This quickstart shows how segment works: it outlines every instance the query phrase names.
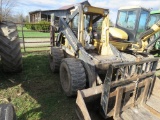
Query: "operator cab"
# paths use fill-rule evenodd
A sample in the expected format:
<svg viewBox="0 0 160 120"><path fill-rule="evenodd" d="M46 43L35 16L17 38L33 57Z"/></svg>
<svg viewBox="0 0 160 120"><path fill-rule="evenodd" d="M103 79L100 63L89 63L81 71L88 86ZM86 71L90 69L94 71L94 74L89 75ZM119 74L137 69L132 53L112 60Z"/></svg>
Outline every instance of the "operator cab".
<svg viewBox="0 0 160 120"><path fill-rule="evenodd" d="M105 17L108 15L109 11L108 9L102 9L98 8L85 5L80 13L76 14L70 23L70 27L73 32L78 39L82 44L86 50L93 50L97 49L100 53L99 48L100 50L100 44L102 44L101 36L102 30L102 23ZM71 12L71 15L75 15L76 7L74 11L73 9ZM94 10L92 9L94 8Z"/></svg>
<svg viewBox="0 0 160 120"><path fill-rule="evenodd" d="M128 41L133 42L139 42L138 39L140 35L140 33L144 32L146 29L147 20L149 16L150 12L149 10L139 6L133 6L131 7L123 7L118 10L118 14L116 23L116 27L123 30L127 33L129 37L128 36Z"/></svg>
<svg viewBox="0 0 160 120"><path fill-rule="evenodd" d="M94 14L84 14L84 29L83 38L85 42L85 47L86 51L88 49L95 49L95 46L93 45L95 41L99 41L100 43L101 37L101 33L102 25L103 17L102 15Z"/></svg>
<svg viewBox="0 0 160 120"><path fill-rule="evenodd" d="M102 17L103 17L102 15L94 14L83 14L83 35L81 36L82 38L85 42L84 45L85 43L85 48L88 49L95 49L95 46L94 48L93 43L95 39L99 41L100 41L101 37L101 33L102 19L103 21ZM78 32L79 34L78 30L79 16L78 13L73 20L71 24L71 28L74 33L77 38L78 36Z"/></svg>

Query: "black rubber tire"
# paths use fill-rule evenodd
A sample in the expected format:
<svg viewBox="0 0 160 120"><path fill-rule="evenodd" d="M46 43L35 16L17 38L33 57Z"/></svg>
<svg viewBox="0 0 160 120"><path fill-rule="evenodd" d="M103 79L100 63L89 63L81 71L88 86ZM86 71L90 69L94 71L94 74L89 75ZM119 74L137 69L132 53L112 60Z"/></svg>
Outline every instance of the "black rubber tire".
<svg viewBox="0 0 160 120"><path fill-rule="evenodd" d="M15 24L11 22L1 22L0 25L0 52L2 64L4 72L20 72L22 69L22 57L20 45L20 41L19 41L17 29Z"/></svg>
<svg viewBox="0 0 160 120"><path fill-rule="evenodd" d="M49 60L50 58L50 65L51 71L55 73L58 72L59 72L61 62L64 57L64 54L62 49L58 47L52 47L50 53Z"/></svg>
<svg viewBox="0 0 160 120"><path fill-rule="evenodd" d="M85 70L82 63L80 62L82 61L74 58L65 58L64 60L63 58L60 68L60 79L62 87L63 90L68 97L75 96L77 94L77 90L81 90L85 88L86 86L86 77Z"/></svg>
<svg viewBox="0 0 160 120"><path fill-rule="evenodd" d="M14 108L12 104L0 104L0 120L17 120L16 115Z"/></svg>

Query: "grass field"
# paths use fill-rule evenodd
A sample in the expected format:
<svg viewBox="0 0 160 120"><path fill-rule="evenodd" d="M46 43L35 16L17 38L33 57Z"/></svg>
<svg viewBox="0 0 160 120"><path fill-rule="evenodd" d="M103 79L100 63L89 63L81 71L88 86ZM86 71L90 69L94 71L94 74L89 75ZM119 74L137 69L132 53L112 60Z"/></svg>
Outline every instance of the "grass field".
<svg viewBox="0 0 160 120"><path fill-rule="evenodd" d="M75 113L75 98L67 98L63 92L62 91L59 79L59 74L54 74L50 71L49 67L48 56L48 52L44 52L42 53L27 53L23 55L23 71L20 73L14 75L12 74L4 74L0 69L0 103L9 102L11 102L15 107L18 118L18 120L77 120L77 117Z"/></svg>
<svg viewBox="0 0 160 120"><path fill-rule="evenodd" d="M20 73L14 75L12 74L4 74L0 68L0 103L2 103L7 102L5 103L11 102L14 106L16 110L16 113L18 117L18 120L78 120L78 119L75 112L75 98L67 98L63 92L61 88L61 86L59 78L59 74L53 74L50 69L49 67L48 52L35 53L24 53L23 56L23 71ZM160 76L160 69L158 72L157 70L157 75Z"/></svg>
<svg viewBox="0 0 160 120"><path fill-rule="evenodd" d="M25 43L26 51L29 52L33 51L37 51L50 50L48 49L50 48L45 46L50 46L50 41L49 43L50 39L50 33L40 32L35 31L27 29L26 27L23 27L24 33L23 31L24 35L24 41L27 42L37 42L46 41L46 43ZM22 37L21 39L22 35L22 29L21 27L17 27L19 36L21 43L22 52L24 52L24 48L23 50L24 47L22 41ZM30 47L36 47L34 48L28 48ZM30 38L27 38L28 37Z"/></svg>
<svg viewBox="0 0 160 120"><path fill-rule="evenodd" d="M49 38L50 37L50 33L48 32L39 32L27 29L26 27L23 27L24 33L24 37L48 37ZM19 33L19 37L22 37L22 28L21 27L17 27L17 28L19 32L17 33Z"/></svg>

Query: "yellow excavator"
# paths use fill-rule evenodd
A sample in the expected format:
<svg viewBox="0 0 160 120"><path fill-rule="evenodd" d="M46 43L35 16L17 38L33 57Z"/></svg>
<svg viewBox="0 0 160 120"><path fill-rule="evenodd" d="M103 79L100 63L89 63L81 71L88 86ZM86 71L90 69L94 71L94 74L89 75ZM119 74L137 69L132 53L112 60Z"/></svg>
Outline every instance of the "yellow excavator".
<svg viewBox="0 0 160 120"><path fill-rule="evenodd" d="M149 18L150 12L148 9L138 6L129 6L127 7L121 7L118 11L118 13L115 28L110 28L110 42L120 50L124 51L126 50L130 50L143 53L143 52L147 52L147 51L152 44L155 44L158 39L157 38L150 43L148 42L149 38L159 31L160 31L160 21L159 21L152 26L147 31L147 21ZM122 30L124 31L121 31Z"/></svg>
<svg viewBox="0 0 160 120"><path fill-rule="evenodd" d="M55 40L54 32L55 31L51 32L52 44L50 55L50 67L53 72L60 72L60 80L64 93L68 96L73 96L77 95L76 106L76 112L79 119L86 120L97 119L90 114L90 110L96 110L96 115L98 114L97 110L102 114L103 118L107 118L112 117L115 119L121 119L119 118L128 119L130 114L137 119L142 118L159 120L157 119L160 115L157 108L153 108L157 105L160 109L160 100L156 98L160 96L156 92L160 91L155 88L159 87L155 76L156 69L158 62L158 58L155 58L151 55L138 53L134 51L130 52L122 52L117 49L114 45L110 44L109 10L92 6L78 4L71 12L71 15L66 19L60 18L58 34L57 38ZM147 102L151 103L156 100L154 105L147 104ZM92 103L90 107L94 107L93 109L89 109L88 104ZM135 111L137 111L140 116L136 115ZM156 91L153 96L154 89ZM53 25L53 31L54 29L54 23ZM152 111L147 111L147 109ZM54 20L54 16L52 19Z"/></svg>

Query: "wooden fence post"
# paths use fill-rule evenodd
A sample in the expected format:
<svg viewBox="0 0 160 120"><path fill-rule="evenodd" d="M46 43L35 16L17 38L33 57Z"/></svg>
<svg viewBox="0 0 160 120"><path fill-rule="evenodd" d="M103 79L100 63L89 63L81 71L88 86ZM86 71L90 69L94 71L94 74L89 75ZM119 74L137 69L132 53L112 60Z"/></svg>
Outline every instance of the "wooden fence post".
<svg viewBox="0 0 160 120"><path fill-rule="evenodd" d="M55 28L54 24L54 20L55 18L54 14L51 14L51 20L50 33L50 42L51 46L55 46L55 32L54 28Z"/></svg>
<svg viewBox="0 0 160 120"><path fill-rule="evenodd" d="M25 45L24 35L23 28L23 24L24 26L23 20L21 26L22 30L22 34L23 44L24 52L26 52Z"/></svg>

